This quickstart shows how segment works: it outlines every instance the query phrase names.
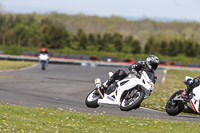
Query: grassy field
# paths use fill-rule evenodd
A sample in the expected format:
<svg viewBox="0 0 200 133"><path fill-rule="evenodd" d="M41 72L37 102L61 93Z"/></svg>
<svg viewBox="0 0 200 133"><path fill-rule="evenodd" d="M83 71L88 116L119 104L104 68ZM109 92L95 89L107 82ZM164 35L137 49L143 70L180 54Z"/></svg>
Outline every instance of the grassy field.
<svg viewBox="0 0 200 133"><path fill-rule="evenodd" d="M140 132L149 133L189 133L187 132L194 133L199 132L200 128L198 123L188 122L167 121L151 119L143 118L128 117L114 116L110 116L98 114L86 114L75 112L62 110L62 109L45 108L39 107L41 108L32 108L16 106L6 105L0 105L0 132L16 132L21 133L19 132L42 133L83 133L123 133L142 133Z"/></svg>
<svg viewBox="0 0 200 133"><path fill-rule="evenodd" d="M34 133L69 133L108 133L120 133L124 132L129 133L142 133L140 132L149 133L189 133L187 132L195 133L200 131L199 123L187 122L170 121L166 120L160 120L145 118L126 117L116 116L110 116L99 114L87 114L76 112L68 111L60 109L50 108L37 107L37 108L24 107L13 105L0 104L0 132L15 132L19 133L23 132ZM183 84L183 80L186 75L193 77L196 77L200 75L200 72L169 70L167 73L166 81L156 87L154 93L147 99L143 101L142 106L158 110L165 111L165 105L169 97L176 91L185 88L185 85ZM35 63L29 62L18 62L4 61L0 61L1 65L0 70L17 69L31 65Z"/></svg>
<svg viewBox="0 0 200 133"><path fill-rule="evenodd" d="M36 64L36 62L32 62L18 61L0 61L0 70L9 70L18 69L30 66L34 64Z"/></svg>

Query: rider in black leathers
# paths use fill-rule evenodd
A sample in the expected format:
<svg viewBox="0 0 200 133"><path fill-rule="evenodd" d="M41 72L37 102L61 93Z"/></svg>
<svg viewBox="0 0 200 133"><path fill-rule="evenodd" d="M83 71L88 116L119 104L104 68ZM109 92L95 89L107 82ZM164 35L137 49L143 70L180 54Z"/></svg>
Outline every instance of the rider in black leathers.
<svg viewBox="0 0 200 133"><path fill-rule="evenodd" d="M159 63L159 61L158 57L154 55L150 55L150 57L149 55L145 61L139 61L129 66L129 71L136 71L138 73L144 70L154 73L154 72L157 68ZM128 74L123 70L117 70L107 81L103 83L103 88L106 89L116 80L121 80L128 76ZM155 83L156 77L155 75L154 81L151 81Z"/></svg>
<svg viewBox="0 0 200 133"><path fill-rule="evenodd" d="M187 88L182 92L182 96L184 97L188 94L193 91L194 88L200 85L200 76L199 76L195 78L190 77L186 76L183 82L186 84Z"/></svg>

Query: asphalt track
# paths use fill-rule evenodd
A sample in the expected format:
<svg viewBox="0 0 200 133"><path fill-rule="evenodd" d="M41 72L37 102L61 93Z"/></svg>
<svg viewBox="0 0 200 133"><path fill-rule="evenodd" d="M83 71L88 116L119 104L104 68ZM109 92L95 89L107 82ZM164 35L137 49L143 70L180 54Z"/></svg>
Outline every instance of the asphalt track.
<svg viewBox="0 0 200 133"><path fill-rule="evenodd" d="M26 106L37 107L52 107L59 108L76 111L78 112L91 113L126 116L147 118L151 118L164 120L187 121L200 122L199 116L190 116L186 115L170 116L165 112L163 112L142 108L137 109L126 112L120 111L119 107L106 105L102 107L94 108L96 109L86 107L85 103L85 99L89 92L93 89L94 85L93 81L97 77L101 78L104 82L108 77L107 72L119 69L115 67L97 67L73 65L56 65L50 64L47 69L48 70L42 71L39 65L20 70L8 71L0 71L0 103L6 104L4 103L13 104ZM164 71L162 69L158 69L156 73L158 77L157 83L161 82L164 75ZM122 69L128 72L128 68L120 68Z"/></svg>

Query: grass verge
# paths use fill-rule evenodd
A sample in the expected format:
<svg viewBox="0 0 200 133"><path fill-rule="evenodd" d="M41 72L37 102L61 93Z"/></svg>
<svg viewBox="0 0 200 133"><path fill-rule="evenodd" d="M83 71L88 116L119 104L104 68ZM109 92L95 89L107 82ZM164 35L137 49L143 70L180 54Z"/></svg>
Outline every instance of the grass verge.
<svg viewBox="0 0 200 133"><path fill-rule="evenodd" d="M73 133L83 133L87 132L92 133L120 133L124 132L129 133L133 133L131 132L138 133L142 132L155 133L165 132L167 133L172 132L176 133L199 132L200 128L198 123L188 122L184 122L156 120L153 119L143 118L124 117L118 116L109 116L98 114L93 115L80 113L58 109L50 108L32 108L16 106L6 105L0 105L0 113L1 111L0 118L1 118L0 125L0 131L9 132L37 132L44 133L42 132L50 133L48 132L54 133L58 132L60 133L64 133L68 132Z"/></svg>
<svg viewBox="0 0 200 133"><path fill-rule="evenodd" d="M30 66L34 64L36 64L36 62L32 62L18 61L0 61L1 66L0 64L0 70L9 70L18 69Z"/></svg>

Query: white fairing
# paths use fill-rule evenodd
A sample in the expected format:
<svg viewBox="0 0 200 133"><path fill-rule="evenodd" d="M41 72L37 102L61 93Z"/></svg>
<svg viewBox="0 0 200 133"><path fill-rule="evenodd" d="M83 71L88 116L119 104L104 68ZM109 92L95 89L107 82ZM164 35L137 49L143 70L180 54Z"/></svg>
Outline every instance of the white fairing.
<svg viewBox="0 0 200 133"><path fill-rule="evenodd" d="M43 60L47 61L49 58L48 54L40 54L39 57L40 62L42 60Z"/></svg>
<svg viewBox="0 0 200 133"><path fill-rule="evenodd" d="M104 94L104 98L98 100L98 104L109 104L120 105L121 102L120 101L122 95L124 91L129 90L137 86L137 85L141 86L141 88L145 93L145 97L143 98L147 98L152 92L153 94L154 88L154 84L149 78L146 72L144 70L141 75L141 78L136 77L134 74L129 74L126 78L122 80L117 82L118 87L115 90L115 91L108 95L106 94Z"/></svg>
<svg viewBox="0 0 200 133"><path fill-rule="evenodd" d="M194 96L190 101L192 108L195 112L200 113L199 107L200 93L200 86L197 86L199 87L195 87L193 90L194 95L195 94Z"/></svg>

